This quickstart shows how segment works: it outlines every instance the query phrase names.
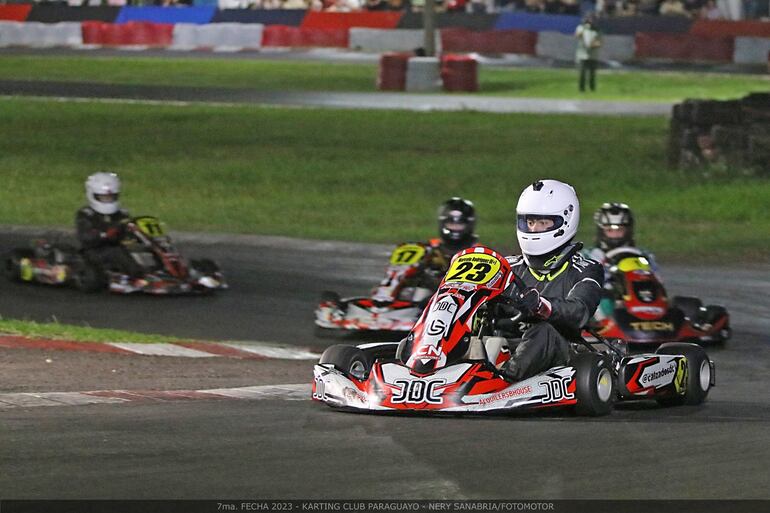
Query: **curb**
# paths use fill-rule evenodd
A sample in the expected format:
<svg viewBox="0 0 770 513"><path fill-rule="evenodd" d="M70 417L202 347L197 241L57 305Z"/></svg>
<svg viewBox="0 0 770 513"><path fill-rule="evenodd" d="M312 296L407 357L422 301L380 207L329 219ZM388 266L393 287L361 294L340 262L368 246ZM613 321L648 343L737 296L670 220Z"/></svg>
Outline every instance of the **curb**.
<svg viewBox="0 0 770 513"><path fill-rule="evenodd" d="M62 340L28 338L14 335L0 335L0 348L51 350L106 353L143 356L162 356L196 358L218 357L261 360L270 359L299 360L317 360L321 356L307 348L286 346L264 342L235 342L217 343L182 341L175 343L159 343L85 342Z"/></svg>

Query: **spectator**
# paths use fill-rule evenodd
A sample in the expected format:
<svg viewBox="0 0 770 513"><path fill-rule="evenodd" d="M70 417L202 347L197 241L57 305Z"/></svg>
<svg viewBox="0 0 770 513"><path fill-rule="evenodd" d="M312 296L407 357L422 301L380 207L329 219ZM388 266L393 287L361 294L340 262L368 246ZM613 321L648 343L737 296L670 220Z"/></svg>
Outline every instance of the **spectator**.
<svg viewBox="0 0 770 513"><path fill-rule="evenodd" d="M723 19L723 15L717 6L715 0L707 0L705 5L701 9L699 15L701 19L712 20L716 20Z"/></svg>
<svg viewBox="0 0 770 513"><path fill-rule="evenodd" d="M599 50L602 44L601 36L596 25L596 21L593 14L589 14L584 19L582 23L576 28L575 35L577 41L576 60L580 68L579 81L579 90L583 93L585 90L586 75L588 77L589 86L591 91L595 91L596 85L596 70L598 63L598 58Z"/></svg>
<svg viewBox="0 0 770 513"><path fill-rule="evenodd" d="M683 3L679 0L664 0L661 4L659 8L659 14L667 16L685 16L689 17L690 15L686 10Z"/></svg>

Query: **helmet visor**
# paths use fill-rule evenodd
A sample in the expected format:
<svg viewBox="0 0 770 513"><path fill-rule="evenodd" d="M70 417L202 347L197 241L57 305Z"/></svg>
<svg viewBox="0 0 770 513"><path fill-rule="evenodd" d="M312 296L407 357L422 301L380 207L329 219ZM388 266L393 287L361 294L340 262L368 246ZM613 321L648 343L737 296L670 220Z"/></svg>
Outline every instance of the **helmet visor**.
<svg viewBox="0 0 770 513"><path fill-rule="evenodd" d="M115 203L118 199L118 193L103 193L101 194L94 194L95 200L102 203Z"/></svg>
<svg viewBox="0 0 770 513"><path fill-rule="evenodd" d="M528 214L519 214L517 217L517 226L519 231L523 233L544 233L559 229L563 225L564 221L563 217L558 215Z"/></svg>

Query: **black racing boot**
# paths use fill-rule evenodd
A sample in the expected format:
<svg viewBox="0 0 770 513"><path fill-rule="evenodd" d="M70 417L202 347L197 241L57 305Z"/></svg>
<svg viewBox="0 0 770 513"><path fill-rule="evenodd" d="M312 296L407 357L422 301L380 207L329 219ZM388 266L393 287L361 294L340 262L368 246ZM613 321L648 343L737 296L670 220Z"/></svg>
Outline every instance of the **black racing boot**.
<svg viewBox="0 0 770 513"><path fill-rule="evenodd" d="M506 381L513 382L517 382L521 380L520 374L521 374L519 367L514 359L510 359L502 365L499 370L502 376Z"/></svg>

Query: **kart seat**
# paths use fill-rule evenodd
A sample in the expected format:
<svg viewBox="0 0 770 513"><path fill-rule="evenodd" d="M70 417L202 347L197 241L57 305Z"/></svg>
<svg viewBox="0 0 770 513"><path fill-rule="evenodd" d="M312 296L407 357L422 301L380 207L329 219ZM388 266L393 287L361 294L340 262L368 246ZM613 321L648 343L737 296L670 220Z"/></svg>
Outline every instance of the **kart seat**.
<svg viewBox="0 0 770 513"><path fill-rule="evenodd" d="M463 359L472 360L487 360L487 352L481 338L477 337L471 337L468 349L465 354Z"/></svg>
<svg viewBox="0 0 770 513"><path fill-rule="evenodd" d="M500 353L504 347L509 349L509 340L504 337L494 336L490 337L484 337L483 344L485 348L488 359L494 366Z"/></svg>

